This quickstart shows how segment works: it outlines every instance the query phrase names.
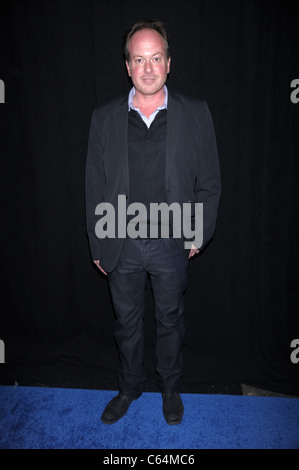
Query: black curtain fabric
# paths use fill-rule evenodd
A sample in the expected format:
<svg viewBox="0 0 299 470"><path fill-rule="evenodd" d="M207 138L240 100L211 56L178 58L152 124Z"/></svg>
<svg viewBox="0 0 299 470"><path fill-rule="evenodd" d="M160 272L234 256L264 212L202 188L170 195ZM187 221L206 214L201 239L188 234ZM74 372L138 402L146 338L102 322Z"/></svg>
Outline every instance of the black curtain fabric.
<svg viewBox="0 0 299 470"><path fill-rule="evenodd" d="M299 155L298 120L299 103L291 99L291 81L299 79L298 8L295 1L187 0L182 1L102 0L94 1L64 0L15 1L1 2L1 54L0 77L5 86L5 103L0 104L1 122L1 311L0 338L5 342L5 364L0 365L1 382L18 381L49 384L48 369L60 380L76 368L74 386L81 387L92 375L99 388L114 388L118 359L113 337L114 316L106 280L92 263L86 234L84 188L87 142L92 111L97 104L128 93L131 85L127 77L122 52L124 34L139 18L158 18L165 22L170 35L172 61L168 87L179 92L206 100L213 116L218 145L223 187L216 232L213 240L203 252L189 263L189 282L185 297L186 336L184 351L186 390L197 391L202 384L244 383L283 393L299 394L299 363L291 360L292 340L299 338L298 307L298 159ZM155 342L153 302L149 283L145 315L146 351L145 364L150 384L154 377L154 346Z"/></svg>

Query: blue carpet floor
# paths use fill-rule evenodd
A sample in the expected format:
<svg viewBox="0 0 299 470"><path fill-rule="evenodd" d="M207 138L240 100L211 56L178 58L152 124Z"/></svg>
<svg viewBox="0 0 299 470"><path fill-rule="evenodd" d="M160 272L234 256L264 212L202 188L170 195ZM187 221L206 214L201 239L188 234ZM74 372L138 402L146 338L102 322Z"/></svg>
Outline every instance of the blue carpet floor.
<svg viewBox="0 0 299 470"><path fill-rule="evenodd" d="M253 397L230 395L210 395L182 394L185 412L182 424L175 426L167 426L162 413L162 402L161 395L156 393L145 393L137 400L133 402L124 418L110 427L99 420L106 403L117 393L112 391L27 387L0 386L0 424L1 428L0 449L299 449L299 398Z"/></svg>

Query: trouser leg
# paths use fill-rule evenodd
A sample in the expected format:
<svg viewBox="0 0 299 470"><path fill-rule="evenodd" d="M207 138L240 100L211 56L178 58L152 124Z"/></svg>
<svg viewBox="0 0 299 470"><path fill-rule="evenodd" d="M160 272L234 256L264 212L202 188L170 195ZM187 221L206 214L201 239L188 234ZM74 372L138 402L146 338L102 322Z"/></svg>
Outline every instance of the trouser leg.
<svg viewBox="0 0 299 470"><path fill-rule="evenodd" d="M143 328L145 292L147 280L147 274L142 265L142 246L132 242L131 240L126 240L124 246L120 259L114 271L108 274L108 279L114 310L116 316L115 329L115 338L119 353L120 365L118 372L119 392L132 398L136 398L143 392L145 381L145 376L143 371L144 351L144 335Z"/></svg>
<svg viewBox="0 0 299 470"><path fill-rule="evenodd" d="M157 243L152 245L150 262L146 266L150 274L155 304L156 336L156 370L158 374L157 386L162 393L171 390L178 390L183 373L183 366L182 349L185 332L184 317L184 304L183 297L187 282L187 272L188 260L183 257L178 248L175 239L165 239L157 240Z"/></svg>

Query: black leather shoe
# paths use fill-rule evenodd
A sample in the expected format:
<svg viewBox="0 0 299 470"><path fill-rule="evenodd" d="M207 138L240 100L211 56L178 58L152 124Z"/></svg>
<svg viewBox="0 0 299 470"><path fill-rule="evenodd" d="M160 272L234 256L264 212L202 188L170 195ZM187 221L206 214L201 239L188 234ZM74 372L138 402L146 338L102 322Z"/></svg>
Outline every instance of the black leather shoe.
<svg viewBox="0 0 299 470"><path fill-rule="evenodd" d="M100 419L106 424L112 424L114 423L124 416L128 409L130 405L134 399L121 394L116 395L108 404L105 409Z"/></svg>
<svg viewBox="0 0 299 470"><path fill-rule="evenodd" d="M183 404L179 393L174 391L170 391L162 394L163 402L163 412L166 422L170 425L174 425L178 424L182 421L184 410Z"/></svg>

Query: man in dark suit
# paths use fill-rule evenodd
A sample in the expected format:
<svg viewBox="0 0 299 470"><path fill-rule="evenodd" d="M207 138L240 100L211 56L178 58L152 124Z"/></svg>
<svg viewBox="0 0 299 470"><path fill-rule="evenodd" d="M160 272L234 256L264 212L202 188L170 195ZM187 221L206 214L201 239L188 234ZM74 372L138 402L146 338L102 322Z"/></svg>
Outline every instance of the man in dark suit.
<svg viewBox="0 0 299 470"><path fill-rule="evenodd" d="M183 373L182 350L184 335L183 296L186 286L188 260L202 249L212 237L215 229L220 193L220 176L216 142L211 115L205 102L188 98L168 90L165 84L170 70L170 58L167 33L162 23L155 21L141 22L135 24L127 36L125 47L126 67L134 86L128 96L97 107L93 114L90 131L86 173L86 204L87 226L92 259L101 271L107 276L116 318L116 329L115 336L120 358L120 366L118 373L119 392L106 407L101 418L104 423L113 424L125 414L133 400L138 398L144 389L145 379L143 368L143 324L145 289L148 276L150 277L154 297L156 326L156 357L157 385L162 394L164 416L168 425L181 423L184 408L179 392L179 387ZM179 212L189 204L189 224L192 229L188 236L184 230L184 215L178 225L173 219L151 218L151 208L153 204L170 207ZM134 222L134 209L142 206L134 232L124 229L124 216L127 227ZM196 235L190 242L190 233ZM202 220L202 224L197 224L197 218ZM165 237L165 228L170 229Z"/></svg>

